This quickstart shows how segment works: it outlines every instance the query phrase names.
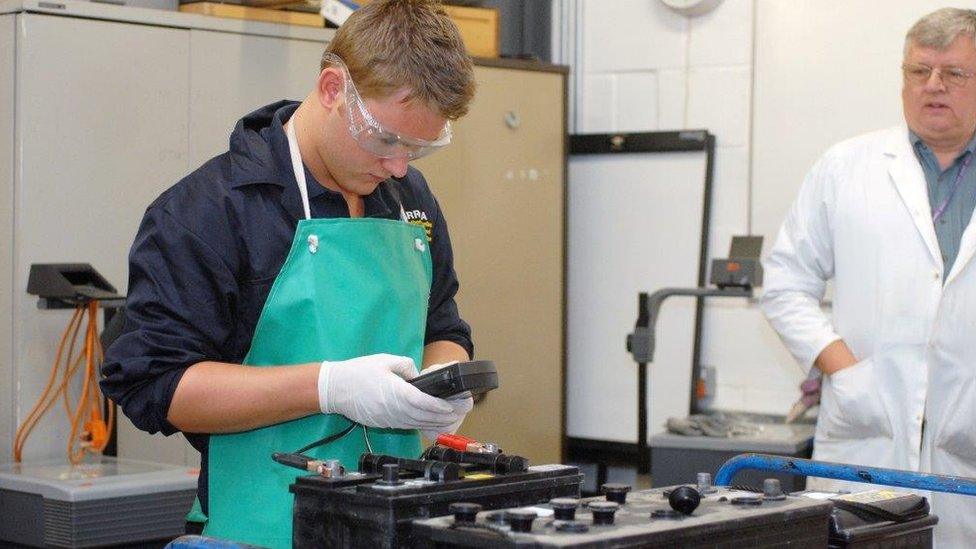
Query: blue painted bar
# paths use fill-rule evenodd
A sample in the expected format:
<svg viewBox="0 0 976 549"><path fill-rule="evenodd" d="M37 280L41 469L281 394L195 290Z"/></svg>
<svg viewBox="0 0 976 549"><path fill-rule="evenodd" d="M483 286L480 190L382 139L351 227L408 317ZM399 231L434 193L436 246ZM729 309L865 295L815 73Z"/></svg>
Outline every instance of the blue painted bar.
<svg viewBox="0 0 976 549"><path fill-rule="evenodd" d="M195 535L186 535L175 539L166 545L164 549L262 549L256 546L203 536Z"/></svg>
<svg viewBox="0 0 976 549"><path fill-rule="evenodd" d="M716 474L714 484L721 486L729 486L737 473L743 470L754 470L832 479L939 492L976 496L976 479L926 473L818 461L763 454L742 454L727 461Z"/></svg>

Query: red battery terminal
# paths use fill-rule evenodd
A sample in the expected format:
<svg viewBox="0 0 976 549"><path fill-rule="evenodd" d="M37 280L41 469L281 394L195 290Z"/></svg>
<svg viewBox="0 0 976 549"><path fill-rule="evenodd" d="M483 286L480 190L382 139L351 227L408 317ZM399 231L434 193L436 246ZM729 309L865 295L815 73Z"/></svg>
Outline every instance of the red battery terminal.
<svg viewBox="0 0 976 549"><path fill-rule="evenodd" d="M436 440L436 444L464 452L479 453L499 453L497 445L490 443L483 443L471 438L455 434L443 433L438 436Z"/></svg>

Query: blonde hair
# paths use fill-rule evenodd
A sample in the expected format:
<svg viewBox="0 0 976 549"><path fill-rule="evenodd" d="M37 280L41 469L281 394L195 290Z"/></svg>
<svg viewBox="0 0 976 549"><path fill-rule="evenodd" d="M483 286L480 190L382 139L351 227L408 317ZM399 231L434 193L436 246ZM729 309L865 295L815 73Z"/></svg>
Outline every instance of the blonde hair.
<svg viewBox="0 0 976 549"><path fill-rule="evenodd" d="M358 90L363 97L383 99L405 87L411 90L407 100L417 100L437 111L443 117L454 121L466 114L475 89L472 61L466 52L457 27L436 0L385 0L372 2L355 11L337 31L325 52L335 54L343 60ZM327 68L330 64L324 54L320 69Z"/></svg>

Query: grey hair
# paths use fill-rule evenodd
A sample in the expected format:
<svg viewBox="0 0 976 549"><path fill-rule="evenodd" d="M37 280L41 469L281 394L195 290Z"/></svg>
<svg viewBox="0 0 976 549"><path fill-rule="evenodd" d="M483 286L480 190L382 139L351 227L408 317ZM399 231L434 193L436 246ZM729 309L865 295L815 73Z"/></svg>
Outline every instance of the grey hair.
<svg viewBox="0 0 976 549"><path fill-rule="evenodd" d="M905 47L905 54L911 44L941 50L948 48L951 43L961 35L967 35L973 39L974 48L976 45L976 10L955 8L943 8L926 15L917 21L909 30L906 36Z"/></svg>

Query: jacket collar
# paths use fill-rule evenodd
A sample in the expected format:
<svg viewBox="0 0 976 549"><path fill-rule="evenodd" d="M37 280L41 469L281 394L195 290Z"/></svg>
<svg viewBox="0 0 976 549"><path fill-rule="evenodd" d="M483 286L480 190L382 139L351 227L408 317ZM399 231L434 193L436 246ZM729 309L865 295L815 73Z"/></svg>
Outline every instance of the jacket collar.
<svg viewBox="0 0 976 549"><path fill-rule="evenodd" d="M239 120L230 138L231 188L236 189L252 185L271 184L282 188L281 202L295 223L305 217L299 188L292 167L287 136L283 127L297 109L300 103L293 101L279 101L256 110ZM371 217L382 217L399 218L400 201L395 187L405 183L394 178L382 183L372 195L364 197L367 215ZM322 195L328 195L333 200L342 200L341 194L330 190L317 183L311 173L306 169L305 173L308 184L308 196L310 201Z"/></svg>
<svg viewBox="0 0 976 549"><path fill-rule="evenodd" d="M280 101L263 107L245 116L238 121L230 137L230 187L235 190L246 186L266 184L274 185L282 188L281 198L282 203L291 218L296 222L304 216L300 195L290 164L287 139L282 126L297 109L299 103L292 101Z"/></svg>
<svg viewBox="0 0 976 549"><path fill-rule="evenodd" d="M273 184L285 187L290 174L290 168L286 170L284 165L276 159L278 150L282 145L287 153L287 141L282 126L298 107L298 102L281 101L266 106L246 115L237 122L229 140L229 152L231 163L230 179L232 188L255 184ZM294 176L289 178L294 182Z"/></svg>

